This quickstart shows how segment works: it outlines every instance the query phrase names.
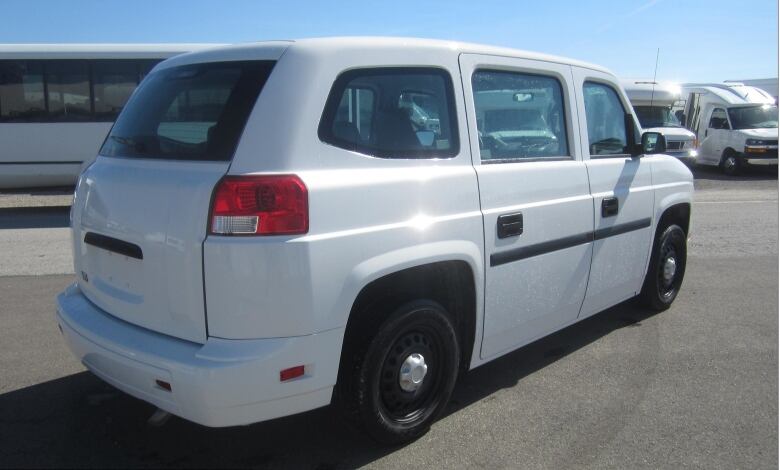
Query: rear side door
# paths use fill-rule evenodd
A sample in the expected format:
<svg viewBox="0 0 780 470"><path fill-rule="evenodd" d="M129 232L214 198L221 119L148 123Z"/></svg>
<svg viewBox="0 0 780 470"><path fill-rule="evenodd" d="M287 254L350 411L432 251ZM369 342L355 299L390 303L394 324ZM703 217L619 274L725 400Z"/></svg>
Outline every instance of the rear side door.
<svg viewBox="0 0 780 470"><path fill-rule="evenodd" d="M581 150L586 157L586 162L594 208L594 233L593 258L586 296L580 316L584 318L638 294L642 284L652 235L652 219L654 203L654 191L652 186L651 157L631 157L631 145L639 139L639 129L634 118L627 122L626 115L632 113L629 101L609 74L573 66L573 74L578 91L578 106L580 110Z"/></svg>
<svg viewBox="0 0 780 470"><path fill-rule="evenodd" d="M576 318L584 298L591 259L593 220L593 206L589 192L587 171L579 150L579 133L570 66L539 61L469 54L462 54L460 61L468 118L472 156L479 183L485 242L485 300L484 331L481 358L489 358L510 350L543 336Z"/></svg>

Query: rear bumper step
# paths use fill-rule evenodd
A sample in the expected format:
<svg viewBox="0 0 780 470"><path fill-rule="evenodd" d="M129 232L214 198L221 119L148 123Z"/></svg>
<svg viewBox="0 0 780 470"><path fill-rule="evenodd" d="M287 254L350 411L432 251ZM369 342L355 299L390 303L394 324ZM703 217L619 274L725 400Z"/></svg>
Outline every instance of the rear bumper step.
<svg viewBox="0 0 780 470"><path fill-rule="evenodd" d="M111 316L91 303L74 283L57 297L57 319L69 348L84 365L102 379L123 391L173 414L203 425L217 427L248 424L306 411L329 404L337 374L343 329L336 329L308 336L251 340L230 340L210 338L203 345L161 334L128 323ZM279 371L301 364L306 365L304 377L281 383Z"/></svg>

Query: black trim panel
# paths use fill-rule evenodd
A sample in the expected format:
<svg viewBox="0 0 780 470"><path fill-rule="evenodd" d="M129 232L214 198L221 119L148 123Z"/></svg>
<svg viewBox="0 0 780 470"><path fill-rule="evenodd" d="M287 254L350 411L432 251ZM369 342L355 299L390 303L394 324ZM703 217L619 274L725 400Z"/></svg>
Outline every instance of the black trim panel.
<svg viewBox="0 0 780 470"><path fill-rule="evenodd" d="M599 229L594 232L594 240L599 240L637 230L644 228L650 227L652 222L650 217L626 223L616 225Z"/></svg>
<svg viewBox="0 0 780 470"><path fill-rule="evenodd" d="M111 237L91 232L87 232L84 237L84 243L89 244L102 249L120 254L133 258L141 260L143 259L143 253L141 248L137 245Z"/></svg>
<svg viewBox="0 0 780 470"><path fill-rule="evenodd" d="M575 235L555 240L548 241L537 244L491 254L490 261L490 266L496 266L536 256L543 254L568 248L587 243L593 241L593 231L581 234Z"/></svg>
<svg viewBox="0 0 780 470"><path fill-rule="evenodd" d="M593 232L588 232L532 245L494 253L490 255L490 266L493 267L568 248L618 235L645 228L650 227L652 223L651 218L646 218L605 228L599 229Z"/></svg>

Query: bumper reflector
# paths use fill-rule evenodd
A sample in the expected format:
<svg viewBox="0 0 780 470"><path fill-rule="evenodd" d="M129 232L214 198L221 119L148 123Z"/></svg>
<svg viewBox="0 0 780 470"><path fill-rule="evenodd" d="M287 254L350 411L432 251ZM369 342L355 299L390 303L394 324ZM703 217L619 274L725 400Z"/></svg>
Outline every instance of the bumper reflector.
<svg viewBox="0 0 780 470"><path fill-rule="evenodd" d="M293 367L280 371L280 381L282 382L290 380L299 377L303 376L305 371L305 365L301 365Z"/></svg>

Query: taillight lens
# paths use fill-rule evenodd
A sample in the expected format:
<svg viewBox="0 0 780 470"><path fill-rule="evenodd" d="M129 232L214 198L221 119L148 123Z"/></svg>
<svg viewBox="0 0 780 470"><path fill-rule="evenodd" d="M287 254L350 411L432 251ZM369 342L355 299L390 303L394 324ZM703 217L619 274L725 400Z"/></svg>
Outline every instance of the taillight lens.
<svg viewBox="0 0 780 470"><path fill-rule="evenodd" d="M217 235L280 235L303 234L308 233L308 191L302 180L294 175L248 175L246 176L227 176L220 181L215 190L209 222L209 233Z"/></svg>

